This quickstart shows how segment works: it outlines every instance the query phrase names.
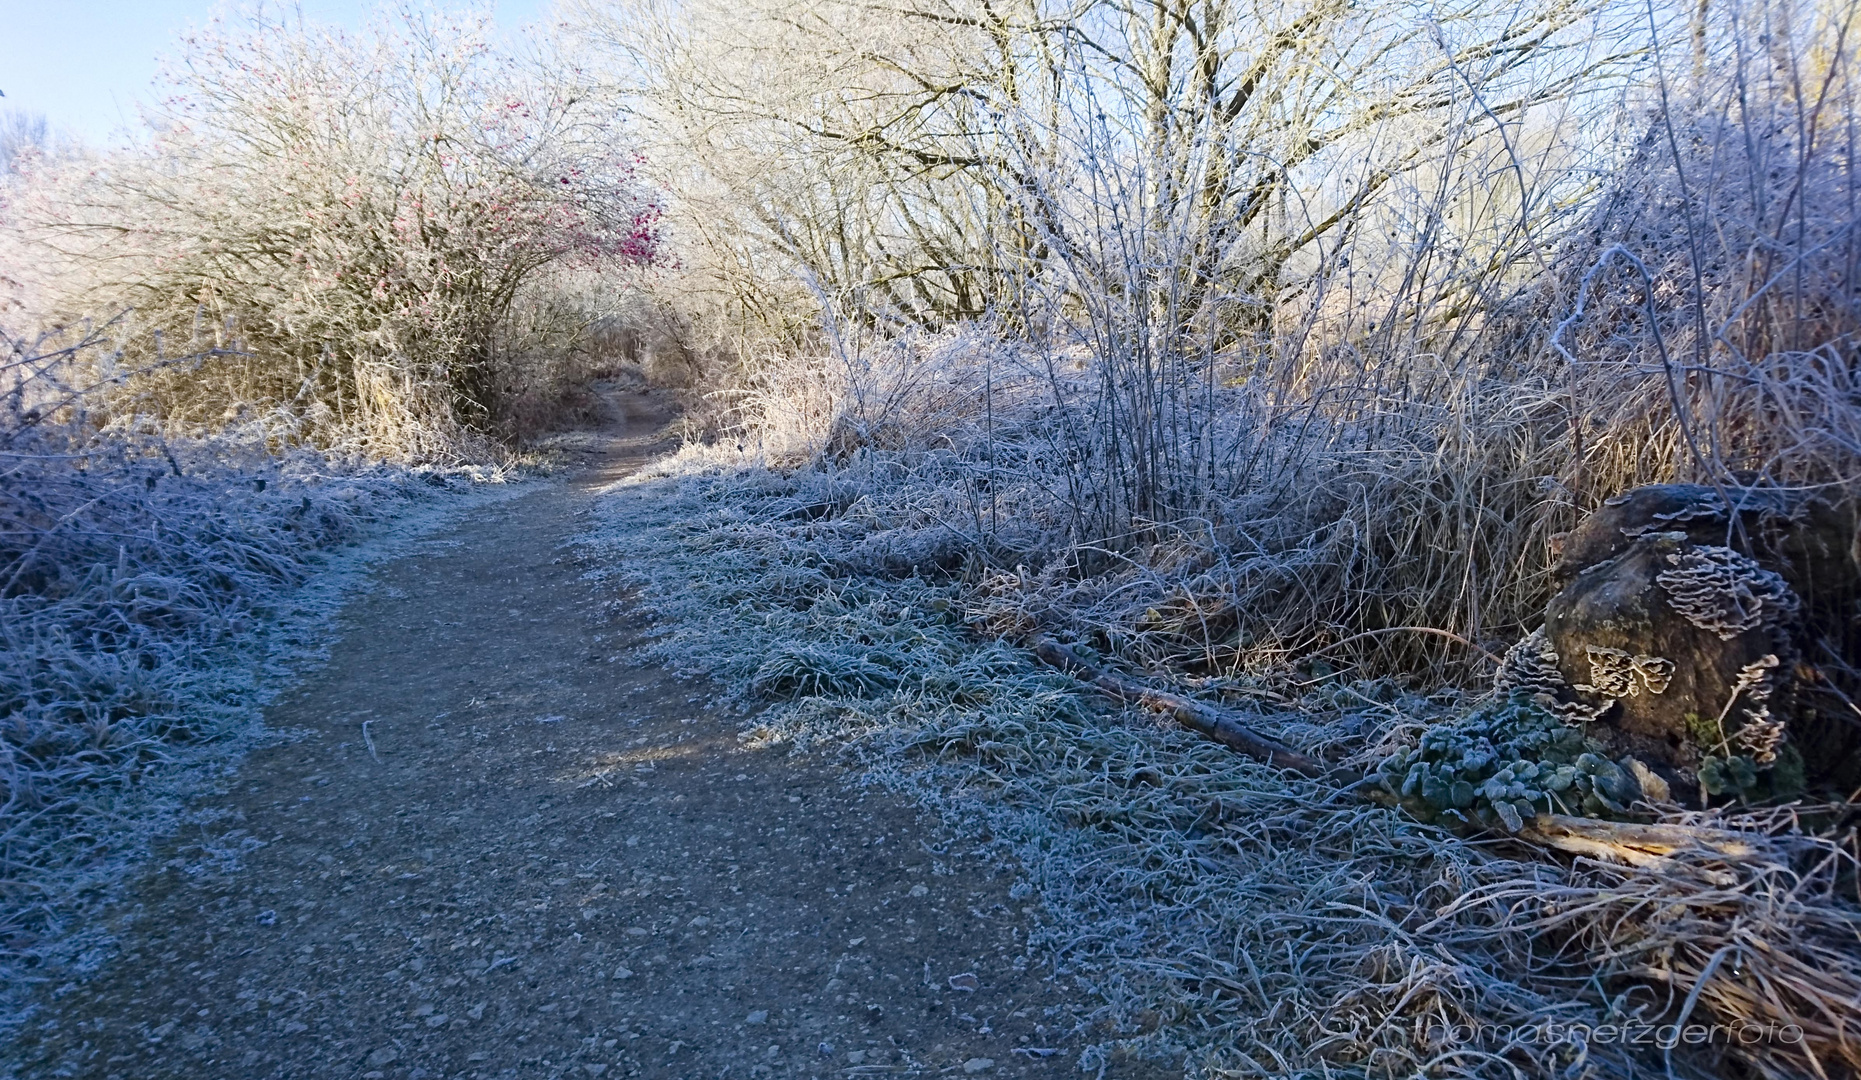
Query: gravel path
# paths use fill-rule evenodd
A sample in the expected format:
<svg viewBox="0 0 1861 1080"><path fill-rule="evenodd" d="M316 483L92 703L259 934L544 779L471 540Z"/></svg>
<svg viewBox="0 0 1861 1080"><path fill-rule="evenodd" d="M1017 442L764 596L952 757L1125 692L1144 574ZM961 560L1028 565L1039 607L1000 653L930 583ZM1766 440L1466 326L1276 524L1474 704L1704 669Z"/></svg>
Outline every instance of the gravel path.
<svg viewBox="0 0 1861 1080"><path fill-rule="evenodd" d="M487 509L376 571L371 589L345 610L331 660L268 712L271 725L303 737L254 752L211 810L220 818L173 841L119 918L120 954L87 983L47 989L45 1005L5 1056L15 1077L225 1078L814 1077L878 1074L1079 1075L1069 992L1023 959L1024 916L1007 892L1011 881L960 849L891 795L855 789L827 763L740 748L736 720L706 709L706 687L677 681L638 653L648 628L626 603L587 580L569 539L585 529L594 493L645 460L658 419L644 397L619 397L627 421L591 443L583 469Z"/></svg>

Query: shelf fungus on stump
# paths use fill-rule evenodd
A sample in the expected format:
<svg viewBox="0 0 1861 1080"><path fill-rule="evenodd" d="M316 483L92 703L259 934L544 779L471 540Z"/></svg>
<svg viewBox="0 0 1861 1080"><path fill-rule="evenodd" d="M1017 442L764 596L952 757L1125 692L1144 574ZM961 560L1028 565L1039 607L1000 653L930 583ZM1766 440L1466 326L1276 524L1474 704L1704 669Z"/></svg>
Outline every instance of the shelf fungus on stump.
<svg viewBox="0 0 1861 1080"><path fill-rule="evenodd" d="M1679 800L1788 797L1815 783L1850 787L1861 780L1861 718L1848 703L1842 673L1854 669L1857 603L1861 598L1854 505L1772 489L1662 485L1637 489L1610 500L1563 539L1558 574L1562 588L1547 606L1544 629L1526 641L1509 677L1529 679L1559 715L1584 727L1587 735L1617 759L1632 759L1656 774Z"/></svg>
<svg viewBox="0 0 1861 1080"><path fill-rule="evenodd" d="M1788 798L1813 787L1848 794L1861 781L1861 632L1861 561L1856 502L1770 488L1658 485L1614 497L1558 541L1557 593L1547 606L1544 625L1507 651L1496 678L1497 698L1452 724L1442 725L1382 763L1373 777L1383 799L1401 804L1420 818L1452 826L1530 830L1535 815L1634 818L1634 805Z"/></svg>

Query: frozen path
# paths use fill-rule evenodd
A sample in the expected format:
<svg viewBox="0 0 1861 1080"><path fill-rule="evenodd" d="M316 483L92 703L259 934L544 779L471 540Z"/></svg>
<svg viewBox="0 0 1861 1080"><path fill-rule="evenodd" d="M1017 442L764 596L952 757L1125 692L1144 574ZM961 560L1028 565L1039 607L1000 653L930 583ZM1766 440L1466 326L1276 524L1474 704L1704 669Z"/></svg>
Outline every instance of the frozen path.
<svg viewBox="0 0 1861 1080"><path fill-rule="evenodd" d="M119 919L120 954L90 983L46 990L43 1006L4 1057L12 1074L158 1080L628 1076L682 1078L896 1074L1079 1075L1061 987L1018 961L1023 920L1002 876L939 849L937 831L889 795L852 790L830 765L739 748L736 721L705 710L703 686L677 681L638 654L648 626L621 598L585 580L570 538L585 530L596 491L644 461L657 420L643 397L616 399L627 419L600 438L576 473L485 509L376 571L370 588L343 612L331 660L268 712L270 725L304 737L253 752L214 808L221 818L173 840Z"/></svg>

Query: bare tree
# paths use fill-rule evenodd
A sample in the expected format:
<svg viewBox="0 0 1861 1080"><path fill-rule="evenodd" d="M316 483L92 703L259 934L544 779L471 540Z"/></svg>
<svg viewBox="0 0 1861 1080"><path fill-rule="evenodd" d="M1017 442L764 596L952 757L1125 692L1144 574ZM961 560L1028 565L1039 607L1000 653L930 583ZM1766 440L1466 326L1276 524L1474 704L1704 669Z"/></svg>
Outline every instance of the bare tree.
<svg viewBox="0 0 1861 1080"><path fill-rule="evenodd" d="M917 321L970 317L998 304L1004 276L1029 272L1026 260L1084 240L1059 224L1055 202L1088 169L1110 164L1142 170L1134 197L1154 222L1175 221L1198 238L1185 266L1190 302L1218 284L1271 298L1295 255L1342 231L1392 182L1464 149L1626 58L1593 48L1595 6L1582 0L1553 0L1497 10L1472 0L1419 17L1405 8L1337 3L1146 0L1140 3L949 0L700 3L675 6L625 2L582 6L591 36L623 58L662 140L683 158L672 181L706 243L730 249L741 266L772 256L800 264L831 290L856 290Z"/></svg>

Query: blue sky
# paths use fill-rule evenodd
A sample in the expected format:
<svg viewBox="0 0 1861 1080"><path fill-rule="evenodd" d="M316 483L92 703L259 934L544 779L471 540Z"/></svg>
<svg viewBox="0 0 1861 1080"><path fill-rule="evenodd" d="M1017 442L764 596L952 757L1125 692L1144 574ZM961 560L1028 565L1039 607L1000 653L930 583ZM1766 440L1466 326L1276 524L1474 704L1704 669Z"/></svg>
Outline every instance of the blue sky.
<svg viewBox="0 0 1861 1080"><path fill-rule="evenodd" d="M229 7L215 0L0 0L0 107L44 115L53 127L99 147L115 141L111 133L137 124L136 101L148 97L159 54L172 52L177 33ZM308 20L359 27L378 6L373 0L300 0ZM492 5L501 34L514 34L543 17L550 0L499 0ZM469 6L442 3L435 6Z"/></svg>

